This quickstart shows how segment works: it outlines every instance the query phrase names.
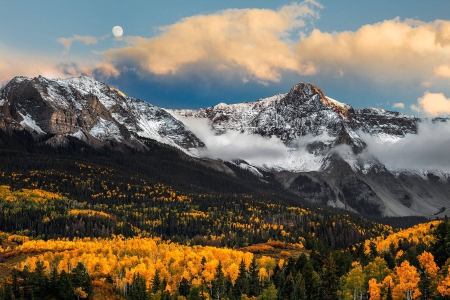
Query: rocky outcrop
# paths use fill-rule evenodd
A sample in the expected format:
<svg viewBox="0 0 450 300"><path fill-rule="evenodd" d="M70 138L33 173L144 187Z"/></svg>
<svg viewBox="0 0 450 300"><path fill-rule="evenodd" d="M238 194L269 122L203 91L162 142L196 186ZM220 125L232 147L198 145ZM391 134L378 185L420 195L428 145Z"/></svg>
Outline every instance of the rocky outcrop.
<svg viewBox="0 0 450 300"><path fill-rule="evenodd" d="M63 79L50 79L40 76L32 79L25 77L16 77L3 88L0 92L0 128L6 131L21 129L26 129L36 136L48 134L54 138L46 144L57 146L64 146L67 142L66 136L74 136L93 146L98 147L110 142L120 143L135 148L144 148L143 138L152 139L162 142L186 151L191 148L199 148L204 147L203 143L179 121L162 109L140 100L128 97L116 89L111 88L105 84L84 76L77 78Z"/></svg>

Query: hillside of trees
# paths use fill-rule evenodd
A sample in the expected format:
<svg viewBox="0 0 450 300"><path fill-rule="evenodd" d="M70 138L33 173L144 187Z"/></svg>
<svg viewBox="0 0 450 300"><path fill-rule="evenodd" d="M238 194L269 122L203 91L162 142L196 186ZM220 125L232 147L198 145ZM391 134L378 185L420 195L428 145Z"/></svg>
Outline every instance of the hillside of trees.
<svg viewBox="0 0 450 300"><path fill-rule="evenodd" d="M116 297L123 299L327 299L364 299L375 300L446 299L450 294L450 220L422 223L414 227L354 245L345 249L333 250L328 247L314 247L309 251L304 251L295 257L284 254L284 259L231 249L206 246L185 246L156 238L126 238L120 235L105 239L97 238L44 240L30 240L26 237L4 234L4 238L12 245L16 242L20 242L3 251L2 257L8 259L20 257L11 271L11 279L4 281L1 288L0 299L57 299L96 298L101 291L113 291ZM55 283L64 284L66 289L51 289ZM51 293L44 294L45 289L50 289ZM288 246L281 242L280 248Z"/></svg>
<svg viewBox="0 0 450 300"><path fill-rule="evenodd" d="M235 175L219 172L170 148L147 140L148 152L137 152L132 149L116 150L113 144L100 149L90 148L73 138L66 148L52 148L35 141L25 132L15 132L10 135L0 132L0 299L292 299L317 300L321 299L378 300L447 299L450 295L449 259L450 255L450 224L448 220L427 222L422 218L387 218L371 220L344 210L315 206L284 190L272 173L266 173L260 178L229 163L225 163ZM304 179L302 188L312 188Z"/></svg>

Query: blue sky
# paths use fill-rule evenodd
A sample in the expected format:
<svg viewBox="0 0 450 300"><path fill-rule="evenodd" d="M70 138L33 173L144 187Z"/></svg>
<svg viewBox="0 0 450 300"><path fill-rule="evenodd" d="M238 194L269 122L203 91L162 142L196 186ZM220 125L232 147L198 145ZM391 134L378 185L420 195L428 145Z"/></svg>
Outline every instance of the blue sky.
<svg viewBox="0 0 450 300"><path fill-rule="evenodd" d="M116 87L128 94L165 108L196 108L214 105L220 102L231 103L250 101L280 93L286 93L297 82L313 82L327 95L356 107L379 107L419 115L449 115L450 108L450 1L443 0L371 1L352 0L284 1L82 1L3 1L0 23L0 82L6 82L16 75L59 77L77 76L87 74ZM113 38L111 30L117 24L125 30L122 38Z"/></svg>

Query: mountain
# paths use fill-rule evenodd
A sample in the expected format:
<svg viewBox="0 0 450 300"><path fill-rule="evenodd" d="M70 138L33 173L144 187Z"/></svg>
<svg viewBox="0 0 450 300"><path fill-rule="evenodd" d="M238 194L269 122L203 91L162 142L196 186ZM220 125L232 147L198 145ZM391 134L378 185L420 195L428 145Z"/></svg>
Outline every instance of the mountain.
<svg viewBox="0 0 450 300"><path fill-rule="evenodd" d="M445 170L409 168L398 168L383 164L377 157L368 151L368 138L383 143L387 141L399 141L410 135L417 135L420 124L428 121L396 112L373 108L357 109L328 97L314 84L298 83L287 93L256 101L229 105L222 103L215 106L196 110L166 110L126 95L116 89L87 77L64 79L51 79L40 76L36 78L16 77L0 91L0 128L7 132L25 130L33 135L37 143L60 147L75 139L97 148L107 145L119 150L128 148L146 151L149 139L178 149L189 159L208 166L232 176L236 176L235 166L248 171L265 182L264 174L272 173L285 189L302 201L342 208L369 216L443 216L450 207L450 176ZM229 147L217 147L214 142L228 140Z"/></svg>
<svg viewBox="0 0 450 300"><path fill-rule="evenodd" d="M417 134L419 125L427 121L396 112L373 108L356 109L325 96L322 91L312 84L299 83L287 93L256 101L230 105L222 103L213 107L194 110L172 110L172 114L188 125L191 118L205 118L209 120L210 129L217 135L226 135L232 132L265 137L277 137L286 147L285 155L257 166L261 168L274 171L287 189L310 201L344 208L366 214L377 214L389 216L425 215L429 217L442 216L449 206L450 193L449 174L442 170L409 168L401 169L383 165L377 158L366 151L367 147L366 141L368 137L382 143L401 140L407 136ZM251 156L247 159L251 164Z"/></svg>
<svg viewBox="0 0 450 300"><path fill-rule="evenodd" d="M36 78L16 77L12 80L0 91L0 128L7 131L14 129L27 129L36 137L49 134L54 136L45 142L59 146L67 143L67 137L71 136L84 141L88 144L97 147L112 143L141 149L145 148L142 138L152 139L185 151L191 148L202 148L204 144L182 124L164 110L141 100L126 96L120 91L105 84L84 76L79 78L61 79L51 79L40 76Z"/></svg>

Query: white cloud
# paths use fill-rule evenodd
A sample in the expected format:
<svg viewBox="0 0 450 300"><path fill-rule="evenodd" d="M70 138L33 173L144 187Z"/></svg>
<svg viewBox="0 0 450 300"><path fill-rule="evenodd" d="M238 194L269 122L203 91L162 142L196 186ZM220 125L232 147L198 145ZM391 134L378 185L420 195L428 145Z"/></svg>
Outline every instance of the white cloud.
<svg viewBox="0 0 450 300"><path fill-rule="evenodd" d="M404 103L394 103L392 107L395 108L399 108L403 109L405 107Z"/></svg>
<svg viewBox="0 0 450 300"><path fill-rule="evenodd" d="M237 70L241 77L265 83L269 81L278 82L281 78L280 71L292 71L301 74L314 74L317 70L311 61L297 59L292 43L289 39L290 33L294 30L299 30L305 26L305 20L320 17L316 9L322 7L315 1L310 0L285 6L276 11L265 9L230 9L207 15L198 15L183 19L177 23L161 28L161 34L153 38L132 37L127 39L129 46L123 48L107 50L104 54L105 60L117 66L132 63L142 77L149 73L161 75L177 73L181 68L197 64L203 66L207 65L214 71L219 67L223 70Z"/></svg>
<svg viewBox="0 0 450 300"><path fill-rule="evenodd" d="M442 66L442 62L450 62L450 21L439 20L429 23L410 20L401 21L397 18L393 20L387 20L379 23L366 25L353 32L349 31L329 33L315 29L309 36L302 39L296 46L299 60L311 61L323 73L335 74L341 71L345 74L364 77L376 82L385 83L393 81L413 83L422 82L424 78L432 79L437 72L440 76L448 75L448 66Z"/></svg>
<svg viewBox="0 0 450 300"><path fill-rule="evenodd" d="M439 77L450 78L450 66L448 65L440 65L434 69L435 75Z"/></svg>
<svg viewBox="0 0 450 300"><path fill-rule="evenodd" d="M306 148L308 144L315 142L329 142L335 139L325 134L315 137L309 135L299 138L291 143L290 147L286 147L280 139L275 137L268 138L255 134L242 133L235 131L229 131L223 134L218 135L211 129L210 120L206 119L190 118L181 118L174 113L174 117L178 118L198 137L205 143L207 149L199 154L203 156L227 160L242 159L255 166L276 169L281 168L285 170L301 172L318 171L322 166L324 156L317 156L308 152Z"/></svg>
<svg viewBox="0 0 450 300"><path fill-rule="evenodd" d="M432 116L446 115L450 114L450 99L445 97L444 93L433 93L425 92L423 96L417 100L419 105L414 105L416 104L411 105L411 109L418 112L424 112Z"/></svg>
<svg viewBox="0 0 450 300"><path fill-rule="evenodd" d="M367 145L365 153L373 155L389 169L419 169L430 170L434 169L441 170L445 172L450 172L450 162L448 150L450 147L450 122L429 123L425 122L419 125L418 134L407 134L404 138L394 141L382 142L377 138L366 134L360 133Z"/></svg>
<svg viewBox="0 0 450 300"><path fill-rule="evenodd" d="M410 107L411 110L418 112L422 112L422 109L418 106L414 104L413 103Z"/></svg>
<svg viewBox="0 0 450 300"><path fill-rule="evenodd" d="M20 76L35 77L39 75L51 78L60 78L77 77L81 75L104 77L115 76L119 74L112 65L102 62L100 58L84 58L72 57L70 61L65 57L52 56L46 55L37 56L22 52L9 49L0 44L0 69L0 83L4 83L9 82L14 76Z"/></svg>
<svg viewBox="0 0 450 300"><path fill-rule="evenodd" d="M217 135L211 128L209 119L195 118L182 118L181 121L204 142L207 147L206 151L202 153L205 156L227 160L239 159L243 159L260 166L272 160L277 160L285 156L287 148L278 138L267 138L257 135L250 135L234 131L230 131L224 134Z"/></svg>
<svg viewBox="0 0 450 300"><path fill-rule="evenodd" d="M95 44L102 40L106 39L110 35L108 34L100 37L73 35L72 37L66 38L59 38L58 41L59 42L64 46L64 49L63 53L67 54L69 51L71 47L74 42L81 42L85 44L86 45Z"/></svg>

